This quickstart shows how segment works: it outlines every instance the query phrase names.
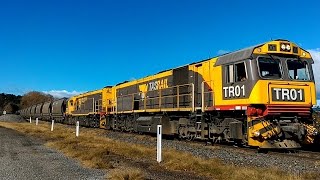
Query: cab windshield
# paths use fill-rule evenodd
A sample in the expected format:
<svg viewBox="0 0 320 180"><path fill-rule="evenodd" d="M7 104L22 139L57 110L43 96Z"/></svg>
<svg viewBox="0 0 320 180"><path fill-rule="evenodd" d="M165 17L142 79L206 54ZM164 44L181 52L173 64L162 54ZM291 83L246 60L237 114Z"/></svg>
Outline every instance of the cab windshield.
<svg viewBox="0 0 320 180"><path fill-rule="evenodd" d="M287 60L288 71L290 79L294 80L309 81L310 79L310 75L307 62L305 62L295 59L289 59L291 60Z"/></svg>
<svg viewBox="0 0 320 180"><path fill-rule="evenodd" d="M275 59L271 57L259 57L258 60L259 72L261 77L265 79L281 79L282 77L280 66L280 61L279 59Z"/></svg>

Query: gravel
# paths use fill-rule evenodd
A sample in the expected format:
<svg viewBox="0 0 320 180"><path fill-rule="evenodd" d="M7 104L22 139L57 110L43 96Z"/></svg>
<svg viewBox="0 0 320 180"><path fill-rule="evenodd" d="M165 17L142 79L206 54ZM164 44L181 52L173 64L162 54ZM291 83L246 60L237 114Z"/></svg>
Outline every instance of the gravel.
<svg viewBox="0 0 320 180"><path fill-rule="evenodd" d="M0 179L12 179L27 180L32 179L36 180L63 179L86 179L90 180L99 179L104 179L105 173L101 170L91 169L82 167L78 162L65 156L61 153L44 146L39 141L24 135L13 130L0 127Z"/></svg>
<svg viewBox="0 0 320 180"><path fill-rule="evenodd" d="M4 114L6 115L1 115L0 117L0 121L5 122L25 122L25 119L19 115L11 114Z"/></svg>
<svg viewBox="0 0 320 180"><path fill-rule="evenodd" d="M277 169L296 174L307 173L309 172L314 173L319 173L320 163L319 159L308 159L297 156L290 154L281 154L266 153L268 154L259 153L255 150L243 148L239 148L220 146L205 146L205 143L201 144L175 140L165 140L165 138L162 142L162 146L165 148L172 148L181 151L187 152L192 154L195 156L203 158L216 158L220 160L225 164L231 164L237 166L249 166L267 168L277 168ZM123 134L119 132L108 131L107 137L121 141L137 144L145 145L151 147L156 147L156 138L152 137L134 134Z"/></svg>

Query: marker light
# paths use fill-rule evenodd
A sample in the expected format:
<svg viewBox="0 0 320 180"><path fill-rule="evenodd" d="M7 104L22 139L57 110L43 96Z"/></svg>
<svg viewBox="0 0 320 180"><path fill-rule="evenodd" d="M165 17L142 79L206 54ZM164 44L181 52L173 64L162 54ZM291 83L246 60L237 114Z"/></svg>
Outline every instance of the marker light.
<svg viewBox="0 0 320 180"><path fill-rule="evenodd" d="M261 52L261 48L257 48L257 52L261 53L259 52Z"/></svg>
<svg viewBox="0 0 320 180"><path fill-rule="evenodd" d="M260 136L260 132L258 131L254 131L253 134L255 137L259 137Z"/></svg>
<svg viewBox="0 0 320 180"><path fill-rule="evenodd" d="M312 134L313 136L317 136L318 135L318 131L317 130L313 130Z"/></svg>
<svg viewBox="0 0 320 180"><path fill-rule="evenodd" d="M288 43L286 46L286 50L290 51L291 49L291 47Z"/></svg>

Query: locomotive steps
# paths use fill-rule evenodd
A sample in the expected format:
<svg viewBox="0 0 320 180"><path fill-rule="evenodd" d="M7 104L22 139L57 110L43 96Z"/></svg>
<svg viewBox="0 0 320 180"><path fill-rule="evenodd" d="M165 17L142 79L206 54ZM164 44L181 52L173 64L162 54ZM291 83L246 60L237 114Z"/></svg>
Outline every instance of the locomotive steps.
<svg viewBox="0 0 320 180"><path fill-rule="evenodd" d="M231 152L238 159L243 159L254 166L249 166L245 164L238 165L230 160L224 161L224 158L211 158L208 154L207 156L197 155L206 152L200 146L192 145L186 145L182 151L179 143L172 141L170 142L175 145L175 148L166 147L170 141L164 141L165 148L163 151L163 161L160 165L156 161L156 151L155 146L148 145L148 143L153 144L153 138L151 137L128 134L124 134L97 129L80 128L80 136L76 138L74 132L74 126L68 126L59 124L55 124L54 131L50 132L50 123L40 121L38 127L33 123L18 123L0 122L0 126L13 129L44 140L48 146L59 150L68 156L78 159L83 164L89 167L97 168L106 170L109 178L118 178L115 176L126 177L129 179L202 179L240 179L249 178L252 180L257 179L316 179L317 174L311 173L300 173L296 174L280 169L273 169L255 166L255 162L246 158L251 155L245 153ZM267 155L262 155L264 163L270 163ZM216 151L211 147L210 152Z"/></svg>

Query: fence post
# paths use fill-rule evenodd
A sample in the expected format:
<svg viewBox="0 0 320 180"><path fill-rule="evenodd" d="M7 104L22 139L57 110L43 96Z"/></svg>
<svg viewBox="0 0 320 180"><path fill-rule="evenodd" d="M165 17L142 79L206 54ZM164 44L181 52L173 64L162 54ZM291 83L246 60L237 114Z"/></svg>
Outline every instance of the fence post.
<svg viewBox="0 0 320 180"><path fill-rule="evenodd" d="M76 124L76 137L80 136L79 135L79 121L77 121Z"/></svg>
<svg viewBox="0 0 320 180"><path fill-rule="evenodd" d="M161 150L162 146L161 148L162 145L161 144L162 138L162 125L157 125L157 161L159 164L162 160L162 154L161 156L162 151L161 153L162 149Z"/></svg>
<svg viewBox="0 0 320 180"><path fill-rule="evenodd" d="M51 131L53 131L54 125L54 120L52 120Z"/></svg>
<svg viewBox="0 0 320 180"><path fill-rule="evenodd" d="M29 119L30 123L32 123L31 116Z"/></svg>
<svg viewBox="0 0 320 180"><path fill-rule="evenodd" d="M38 125L38 118L36 118L36 125Z"/></svg>

